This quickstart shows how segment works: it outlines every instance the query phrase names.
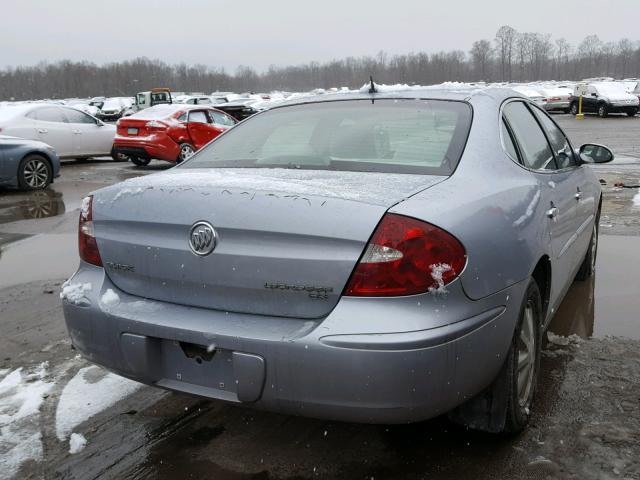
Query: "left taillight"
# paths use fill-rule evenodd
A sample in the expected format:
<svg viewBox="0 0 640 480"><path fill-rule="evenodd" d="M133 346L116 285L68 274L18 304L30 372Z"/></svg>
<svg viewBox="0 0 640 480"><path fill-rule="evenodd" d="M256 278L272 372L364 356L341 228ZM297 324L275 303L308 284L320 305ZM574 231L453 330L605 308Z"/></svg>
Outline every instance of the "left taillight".
<svg viewBox="0 0 640 480"><path fill-rule="evenodd" d="M157 131L162 131L166 130L168 125L162 122L154 120L153 120L146 122L145 126L148 130L152 132Z"/></svg>
<svg viewBox="0 0 640 480"><path fill-rule="evenodd" d="M98 266L103 266L101 258L94 233L94 228L92 210L93 196L91 195L84 198L82 202L79 223L79 254L81 259L86 262Z"/></svg>

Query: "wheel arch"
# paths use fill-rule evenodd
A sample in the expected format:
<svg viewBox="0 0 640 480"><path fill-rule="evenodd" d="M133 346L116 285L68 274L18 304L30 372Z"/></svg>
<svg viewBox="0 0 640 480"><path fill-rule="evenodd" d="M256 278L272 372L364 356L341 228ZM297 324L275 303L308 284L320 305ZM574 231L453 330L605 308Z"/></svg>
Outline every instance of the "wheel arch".
<svg viewBox="0 0 640 480"><path fill-rule="evenodd" d="M51 170L52 174L54 173L53 162L49 154L41 150L37 150L33 149L35 150L29 150L27 151L21 156L20 161L21 162L27 157L31 155L37 155L43 157L47 162Z"/></svg>
<svg viewBox="0 0 640 480"><path fill-rule="evenodd" d="M536 283L540 292L542 303L543 314L542 316L543 322L546 320L549 307L552 276L552 269L550 257L545 254L537 262L531 274L531 276Z"/></svg>

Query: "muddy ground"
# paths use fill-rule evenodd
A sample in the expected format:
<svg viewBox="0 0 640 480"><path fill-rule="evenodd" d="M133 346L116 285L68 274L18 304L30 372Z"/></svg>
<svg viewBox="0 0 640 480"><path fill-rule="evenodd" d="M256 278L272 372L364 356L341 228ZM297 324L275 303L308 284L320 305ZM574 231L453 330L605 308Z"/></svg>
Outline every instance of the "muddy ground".
<svg viewBox="0 0 640 480"><path fill-rule="evenodd" d="M367 426L321 421L261 412L143 386L116 377L86 363L72 351L64 327L59 296L60 285L77 267L76 234L80 198L93 189L167 167L158 161L146 169L108 161L64 162L61 176L49 191L32 194L0 191L0 472L0 478L278 479L342 478L351 479L640 479L640 208L632 200L638 189L614 187L616 181L636 186L640 181L640 118L588 118L581 122L560 114L556 117L577 144L591 140L611 145L621 158L611 165L595 167L598 177L603 180L604 202L596 279L573 285L551 326L555 335L545 349L532 425L524 434L506 439L465 430L442 418L407 426ZM74 433L82 434L87 443L78 453L70 454L69 436Z"/></svg>

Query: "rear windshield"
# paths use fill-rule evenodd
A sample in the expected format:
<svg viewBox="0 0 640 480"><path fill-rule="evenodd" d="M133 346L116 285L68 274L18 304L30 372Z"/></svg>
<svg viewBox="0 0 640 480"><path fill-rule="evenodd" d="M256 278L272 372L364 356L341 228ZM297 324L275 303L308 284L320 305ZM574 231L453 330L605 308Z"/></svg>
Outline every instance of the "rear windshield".
<svg viewBox="0 0 640 480"><path fill-rule="evenodd" d="M159 105L147 108L136 113L129 118L157 119L165 118L184 108L185 107L178 107L171 104L165 105Z"/></svg>
<svg viewBox="0 0 640 480"><path fill-rule="evenodd" d="M472 108L465 102L437 100L368 100L358 100L323 102L277 108L251 118L233 128L178 168L207 168L224 167L253 168L288 168L324 170L431 174L436 175L451 175L462 153L471 123Z"/></svg>

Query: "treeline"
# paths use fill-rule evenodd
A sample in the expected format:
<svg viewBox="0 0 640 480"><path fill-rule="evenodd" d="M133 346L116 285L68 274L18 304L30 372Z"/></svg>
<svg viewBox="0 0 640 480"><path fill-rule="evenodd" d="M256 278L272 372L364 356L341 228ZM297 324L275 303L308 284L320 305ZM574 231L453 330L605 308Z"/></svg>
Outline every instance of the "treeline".
<svg viewBox="0 0 640 480"><path fill-rule="evenodd" d="M51 98L86 97L99 95L122 96L160 86L167 86L176 91L200 91L208 93L215 90L243 92L247 91L266 92L274 90L304 91L320 87L361 87L371 75L380 83L432 84L447 81L492 81L578 80L590 77L640 77L640 43L625 38L616 42L604 42L595 35L587 36L579 45L572 45L565 38L552 39L550 35L528 32L519 32L508 26L501 26L493 39L484 39L474 42L468 52L458 50L433 53L420 52L403 55L391 55L381 52L374 56L353 57L322 63L315 62L294 66L272 66L262 73L247 66L240 66L232 75L221 68L202 65L189 66L184 64L171 65L161 61L144 58L100 65L88 62L61 61L53 64L44 63L34 66L0 69L0 100Z"/></svg>

